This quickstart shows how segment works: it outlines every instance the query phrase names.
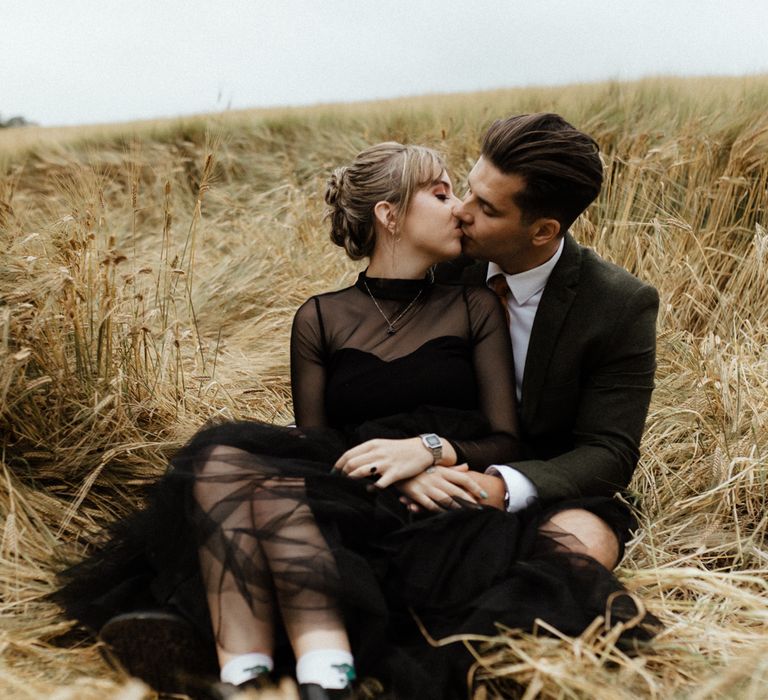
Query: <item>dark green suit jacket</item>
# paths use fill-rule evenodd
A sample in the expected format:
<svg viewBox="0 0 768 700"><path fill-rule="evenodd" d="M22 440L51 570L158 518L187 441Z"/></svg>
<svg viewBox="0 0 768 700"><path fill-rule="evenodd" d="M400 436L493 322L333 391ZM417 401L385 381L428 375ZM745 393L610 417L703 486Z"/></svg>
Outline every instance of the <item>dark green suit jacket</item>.
<svg viewBox="0 0 768 700"><path fill-rule="evenodd" d="M577 242L566 232L563 252L545 287L532 329L523 376L522 398L518 408L524 459L510 464L532 480L543 503L584 496L612 494L628 485L639 457L639 445L654 384L656 324L659 299L656 290ZM437 281L484 285L488 263L467 264L458 261L440 266L436 273Z"/></svg>

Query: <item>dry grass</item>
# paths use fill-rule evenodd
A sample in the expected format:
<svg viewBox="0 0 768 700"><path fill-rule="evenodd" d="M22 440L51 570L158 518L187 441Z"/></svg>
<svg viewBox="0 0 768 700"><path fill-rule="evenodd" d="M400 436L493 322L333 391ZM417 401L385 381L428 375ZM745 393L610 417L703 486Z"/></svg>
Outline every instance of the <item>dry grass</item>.
<svg viewBox="0 0 768 700"><path fill-rule="evenodd" d="M600 200L577 225L578 238L657 286L661 294L658 379L639 468L631 487L643 507L643 528L617 573L667 626L649 650L630 659L612 644L617 631L599 621L578 640L509 633L468 643L477 651L478 698L522 692L525 698L764 698L768 693L768 555L765 500L768 405L768 308L764 301L768 247L768 78L726 80L659 80L402 100L383 103L235 114L181 121L50 131L36 128L0 133L0 415L2 471L0 475L0 684L5 698L143 698L152 694L108 669L91 641L65 650L49 644L70 625L42 597L52 589L56 567L83 554L87 542L104 523L136 505L136 478L161 472L166 455L209 416L247 416L287 423L291 414L287 372L287 340L292 312L308 294L348 284L354 268L326 242L321 195L325 173L364 145L389 137L437 145L447 153L456 180L463 178L477 154L479 137L490 118L510 112L553 109L594 134L604 147L608 180Z"/></svg>

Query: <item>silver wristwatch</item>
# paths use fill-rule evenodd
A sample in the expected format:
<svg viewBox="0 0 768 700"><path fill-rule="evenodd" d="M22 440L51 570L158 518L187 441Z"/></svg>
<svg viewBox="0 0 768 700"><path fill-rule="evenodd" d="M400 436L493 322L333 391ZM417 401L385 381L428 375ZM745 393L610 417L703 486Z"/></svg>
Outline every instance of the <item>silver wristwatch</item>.
<svg viewBox="0 0 768 700"><path fill-rule="evenodd" d="M433 433L419 434L420 439L427 450L432 454L433 460L432 464L435 465L442 459L443 453L443 449L442 442L439 436Z"/></svg>

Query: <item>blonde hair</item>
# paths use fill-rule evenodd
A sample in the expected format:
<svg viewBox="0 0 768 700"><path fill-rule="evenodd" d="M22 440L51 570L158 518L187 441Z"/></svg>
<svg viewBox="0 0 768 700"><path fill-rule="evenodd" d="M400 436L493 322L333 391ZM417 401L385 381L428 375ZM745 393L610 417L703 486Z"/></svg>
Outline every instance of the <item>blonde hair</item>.
<svg viewBox="0 0 768 700"><path fill-rule="evenodd" d="M377 203L383 201L393 204L401 218L406 214L412 198L415 193L438 178L446 167L442 156L432 149L423 146L405 145L395 142L385 142L370 147L359 153L350 165L336 168L329 178L324 198L330 209L328 213L331 223L330 237L335 244L343 247L350 258L357 260L371 255L375 245L374 208Z"/></svg>

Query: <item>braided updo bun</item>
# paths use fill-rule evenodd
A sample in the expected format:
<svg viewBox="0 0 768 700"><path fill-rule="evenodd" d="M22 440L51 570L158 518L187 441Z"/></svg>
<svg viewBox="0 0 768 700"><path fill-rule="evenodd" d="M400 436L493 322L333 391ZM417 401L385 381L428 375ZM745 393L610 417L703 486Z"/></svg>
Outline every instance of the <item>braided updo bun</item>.
<svg viewBox="0 0 768 700"><path fill-rule="evenodd" d="M355 260L367 256L367 236L361 236L355 223L348 215L348 208L345 204L349 197L344 194L345 178L348 166L335 168L328 180L325 195L325 201L330 207L328 215L331 221L331 240L338 246L344 247L348 255Z"/></svg>
<svg viewBox="0 0 768 700"><path fill-rule="evenodd" d="M374 208L377 203L384 201L395 205L402 216L406 213L413 194L438 178L445 168L444 160L437 152L423 146L405 145L394 142L384 142L365 149L347 166L336 168L328 179L325 194L325 202L329 206L328 217L331 223L330 237L333 242L343 248L351 259L356 260L372 255L375 243Z"/></svg>

